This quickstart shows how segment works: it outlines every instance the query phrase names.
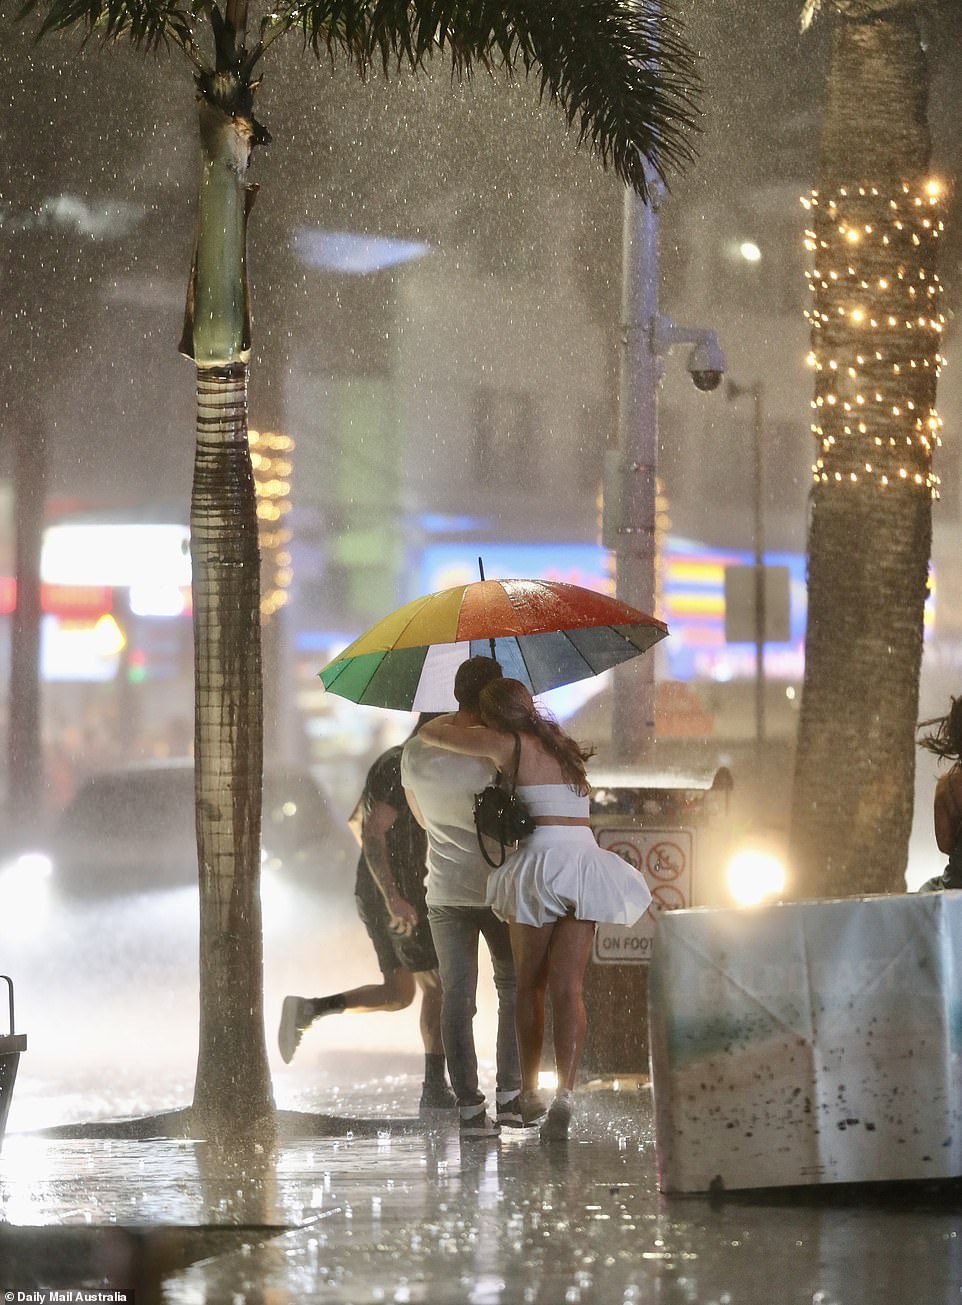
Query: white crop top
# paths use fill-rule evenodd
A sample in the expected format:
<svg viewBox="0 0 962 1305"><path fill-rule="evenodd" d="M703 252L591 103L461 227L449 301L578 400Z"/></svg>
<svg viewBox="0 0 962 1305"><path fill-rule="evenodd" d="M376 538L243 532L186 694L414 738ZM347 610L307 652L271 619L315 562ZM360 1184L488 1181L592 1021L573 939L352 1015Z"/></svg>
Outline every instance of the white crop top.
<svg viewBox="0 0 962 1305"><path fill-rule="evenodd" d="M589 813L589 797L575 792L567 784L539 784L535 785L517 785L517 791L524 801L532 816L586 818Z"/></svg>

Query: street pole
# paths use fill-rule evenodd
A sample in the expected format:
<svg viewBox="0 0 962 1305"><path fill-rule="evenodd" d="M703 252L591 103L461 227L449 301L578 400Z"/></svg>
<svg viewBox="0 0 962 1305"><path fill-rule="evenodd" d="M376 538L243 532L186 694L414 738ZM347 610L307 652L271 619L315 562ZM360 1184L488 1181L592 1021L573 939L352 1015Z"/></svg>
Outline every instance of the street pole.
<svg viewBox="0 0 962 1305"><path fill-rule="evenodd" d="M766 607L764 517L765 469L763 411L763 388L761 382L755 382L751 390L753 400L754 528L755 640L755 699L756 741L760 761L766 733L765 716L765 677L764 654L767 628Z"/></svg>
<svg viewBox="0 0 962 1305"><path fill-rule="evenodd" d="M619 388L619 433L616 467L606 469L605 501L616 504L613 529L606 525L605 546L613 549L616 560L616 593L620 600L646 613L656 615L656 522L657 462L659 438L658 394L663 372L663 358L675 344L693 345L686 365L694 386L703 393L717 389L727 366L714 330L677 325L659 310L659 214L665 188L653 171L647 170L648 203L642 202L632 189L625 189L622 266L622 331ZM655 662L653 654L626 662L614 672L612 728L612 751L618 765L650 762L654 748L656 717Z"/></svg>
<svg viewBox="0 0 962 1305"><path fill-rule="evenodd" d="M41 640L42 606L41 560L47 480L47 465L44 433L38 422L35 405L11 403L9 408L14 454L16 604L10 620L10 665L8 691L7 772L7 806L18 832L32 833L44 805L44 773L41 672Z"/></svg>
<svg viewBox="0 0 962 1305"><path fill-rule="evenodd" d="M619 390L618 484L606 486L606 493L615 493L618 505L614 546L616 562L616 594L621 600L645 612L654 614L656 585L656 481L658 434L658 392L661 375L660 357L654 352L652 333L658 313L659 260L658 226L663 187L653 173L648 176L650 199L645 204L631 188L625 188L622 267L622 331ZM615 759L619 764L638 763L650 758L655 732L655 683L653 654L626 663L614 671L612 742Z"/></svg>
<svg viewBox="0 0 962 1305"><path fill-rule="evenodd" d="M742 397L751 397L753 404L752 439L753 471L753 509L754 605L753 616L755 651L755 734L758 759L760 763L766 733L765 712L765 690L766 686L764 656L767 633L764 514L766 470L764 438L764 392L762 382L756 381L750 386L743 386L729 379L726 389L728 399L732 400Z"/></svg>

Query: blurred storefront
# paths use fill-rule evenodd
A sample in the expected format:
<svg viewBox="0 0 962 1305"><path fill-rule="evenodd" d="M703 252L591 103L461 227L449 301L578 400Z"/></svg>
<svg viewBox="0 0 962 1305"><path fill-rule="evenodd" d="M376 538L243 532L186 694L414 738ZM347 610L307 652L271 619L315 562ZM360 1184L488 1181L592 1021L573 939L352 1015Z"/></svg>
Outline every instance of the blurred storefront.
<svg viewBox="0 0 962 1305"><path fill-rule="evenodd" d="M143 524L85 520L55 524L46 529L41 560L42 606L39 671L42 685L43 739L49 807L56 809L68 801L80 779L94 770L154 757L188 755L191 749L192 651L190 568L187 527L175 524ZM10 620L16 606L16 583L11 574L0 576L0 618L4 659L8 657Z"/></svg>

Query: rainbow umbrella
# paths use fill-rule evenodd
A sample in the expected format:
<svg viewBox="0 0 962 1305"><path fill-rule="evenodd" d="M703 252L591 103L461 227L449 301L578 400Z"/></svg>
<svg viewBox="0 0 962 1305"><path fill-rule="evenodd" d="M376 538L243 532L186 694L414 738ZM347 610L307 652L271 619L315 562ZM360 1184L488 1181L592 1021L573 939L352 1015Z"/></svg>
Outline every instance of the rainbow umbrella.
<svg viewBox="0 0 962 1305"><path fill-rule="evenodd" d="M446 710L454 708L453 684L458 665L473 655L495 656L506 675L523 681L534 694L596 675L646 651L669 633L666 624L621 602L591 590L561 582L521 579L482 579L416 599L377 623L319 673L325 689L357 703L404 710Z"/></svg>

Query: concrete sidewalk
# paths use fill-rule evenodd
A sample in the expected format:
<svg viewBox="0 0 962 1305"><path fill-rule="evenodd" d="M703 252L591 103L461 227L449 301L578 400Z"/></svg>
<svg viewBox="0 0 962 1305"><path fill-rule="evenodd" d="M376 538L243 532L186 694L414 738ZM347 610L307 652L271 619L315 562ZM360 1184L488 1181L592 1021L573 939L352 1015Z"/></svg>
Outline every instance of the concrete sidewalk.
<svg viewBox="0 0 962 1305"><path fill-rule="evenodd" d="M539 1144L537 1130L462 1143L451 1127L416 1131L385 1116L373 1135L303 1138L227 1160L205 1144L187 1141L79 1139L22 1134L7 1137L0 1161L0 1289L8 1300L26 1299L27 1292L136 1291L137 1305L254 1302L429 1302L433 1305L562 1305L567 1302L649 1302L672 1305L848 1305L915 1300L931 1305L958 1305L962 1283L962 1200L939 1189L784 1194L712 1206L706 1199L663 1200L656 1192L648 1091L583 1091L576 1125L568 1144Z"/></svg>

